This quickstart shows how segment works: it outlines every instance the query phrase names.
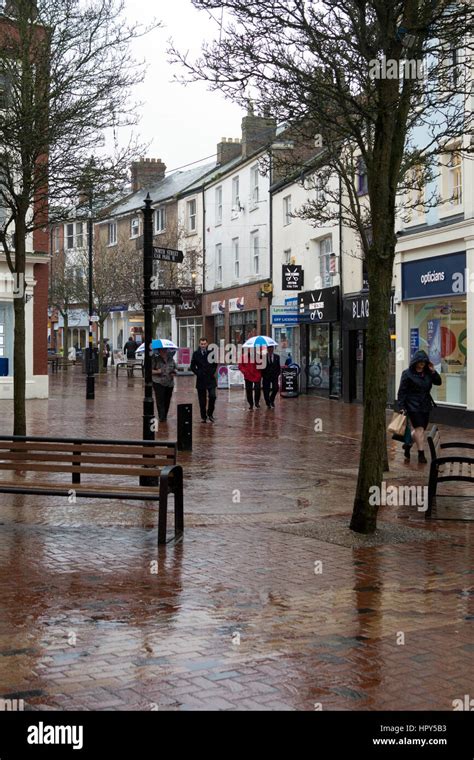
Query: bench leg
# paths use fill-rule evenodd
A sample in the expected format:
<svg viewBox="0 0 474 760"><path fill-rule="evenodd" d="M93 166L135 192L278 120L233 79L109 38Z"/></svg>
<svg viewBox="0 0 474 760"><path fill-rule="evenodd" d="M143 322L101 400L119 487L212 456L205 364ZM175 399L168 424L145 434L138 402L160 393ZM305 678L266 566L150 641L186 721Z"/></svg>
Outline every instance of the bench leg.
<svg viewBox="0 0 474 760"><path fill-rule="evenodd" d="M166 473L160 477L159 513L158 522L158 545L162 545L166 544L167 520L168 496L169 487L168 476Z"/></svg>
<svg viewBox="0 0 474 760"><path fill-rule="evenodd" d="M425 513L425 519L431 518L433 504L436 498L437 484L437 471L436 467L432 466L430 470L429 482L428 487L428 507Z"/></svg>
<svg viewBox="0 0 474 760"><path fill-rule="evenodd" d="M181 466L177 466L174 470L174 483L173 487L174 495L175 532L175 538L179 538L184 532L184 507L183 484L183 472Z"/></svg>

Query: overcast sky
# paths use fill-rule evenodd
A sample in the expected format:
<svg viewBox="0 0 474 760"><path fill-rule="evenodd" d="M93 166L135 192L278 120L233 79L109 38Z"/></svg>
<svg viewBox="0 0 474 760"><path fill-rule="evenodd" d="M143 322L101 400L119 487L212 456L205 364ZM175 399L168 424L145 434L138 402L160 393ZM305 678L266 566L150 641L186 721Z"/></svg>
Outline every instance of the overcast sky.
<svg viewBox="0 0 474 760"><path fill-rule="evenodd" d="M240 137L242 110L223 98L221 94L208 92L205 84L200 82L185 86L171 81L175 71L181 72L180 66L171 66L167 61L167 40L171 37L179 48L195 54L199 53L203 38L211 39L219 29L205 11L196 11L190 0L162 0L158 2L137 2L133 0L126 0L129 19L150 22L154 16L163 22L163 26L135 44L134 51L136 57L147 61L148 69L144 84L137 88L136 98L143 102L138 132L144 142L152 141L147 156L162 159L169 170L214 154L221 137Z"/></svg>

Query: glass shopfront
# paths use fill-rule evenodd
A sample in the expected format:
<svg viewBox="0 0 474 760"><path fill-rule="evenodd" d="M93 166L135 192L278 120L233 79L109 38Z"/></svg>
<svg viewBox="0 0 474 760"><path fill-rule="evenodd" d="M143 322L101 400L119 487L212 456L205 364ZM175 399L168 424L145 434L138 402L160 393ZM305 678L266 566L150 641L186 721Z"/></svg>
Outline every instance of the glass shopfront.
<svg viewBox="0 0 474 760"><path fill-rule="evenodd" d="M306 378L306 391L320 391L325 395L333 397L339 397L341 392L341 360L339 306L339 287L300 293L298 300L298 318L301 325L301 349Z"/></svg>
<svg viewBox="0 0 474 760"><path fill-rule="evenodd" d="M229 314L230 334L230 343L237 345L242 344L248 339L257 335L257 310L242 312L233 312Z"/></svg>
<svg viewBox="0 0 474 760"><path fill-rule="evenodd" d="M202 317L195 318L191 317L184 319L180 319L178 323L179 325L179 341L178 345L182 348L189 348L192 352L199 347L199 340L202 334Z"/></svg>
<svg viewBox="0 0 474 760"><path fill-rule="evenodd" d="M433 386L432 395L436 403L463 406L467 406L467 307L465 274L466 270L466 256L465 251L441 256L424 258L402 264L402 290L404 305L407 310L410 354L410 358L419 349L426 351L443 381L441 386Z"/></svg>
<svg viewBox="0 0 474 760"><path fill-rule="evenodd" d="M214 318L214 343L219 346L221 340L225 342L225 314L217 314Z"/></svg>
<svg viewBox="0 0 474 760"><path fill-rule="evenodd" d="M408 304L411 356L418 349L425 350L443 380L442 386L433 386L432 395L435 401L458 405L466 405L466 383L467 339L466 298L462 296L456 298L436 299L416 302Z"/></svg>

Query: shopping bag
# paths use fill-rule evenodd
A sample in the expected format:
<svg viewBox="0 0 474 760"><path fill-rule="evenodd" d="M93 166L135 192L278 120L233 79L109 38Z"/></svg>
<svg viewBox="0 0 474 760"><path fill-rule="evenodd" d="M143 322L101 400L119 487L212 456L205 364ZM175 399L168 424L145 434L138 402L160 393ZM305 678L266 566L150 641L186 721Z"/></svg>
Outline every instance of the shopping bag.
<svg viewBox="0 0 474 760"><path fill-rule="evenodd" d="M407 423L407 419L406 415L399 413L394 413L391 421L387 429L388 433L404 436L406 428Z"/></svg>

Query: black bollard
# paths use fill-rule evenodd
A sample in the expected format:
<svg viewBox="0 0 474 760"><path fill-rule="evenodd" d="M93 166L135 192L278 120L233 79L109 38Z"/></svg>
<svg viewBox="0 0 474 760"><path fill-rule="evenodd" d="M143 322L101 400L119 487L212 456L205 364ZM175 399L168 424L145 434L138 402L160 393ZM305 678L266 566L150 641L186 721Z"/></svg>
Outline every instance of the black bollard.
<svg viewBox="0 0 474 760"><path fill-rule="evenodd" d="M177 407L177 447L179 451L185 451L192 450L192 404L179 404Z"/></svg>

